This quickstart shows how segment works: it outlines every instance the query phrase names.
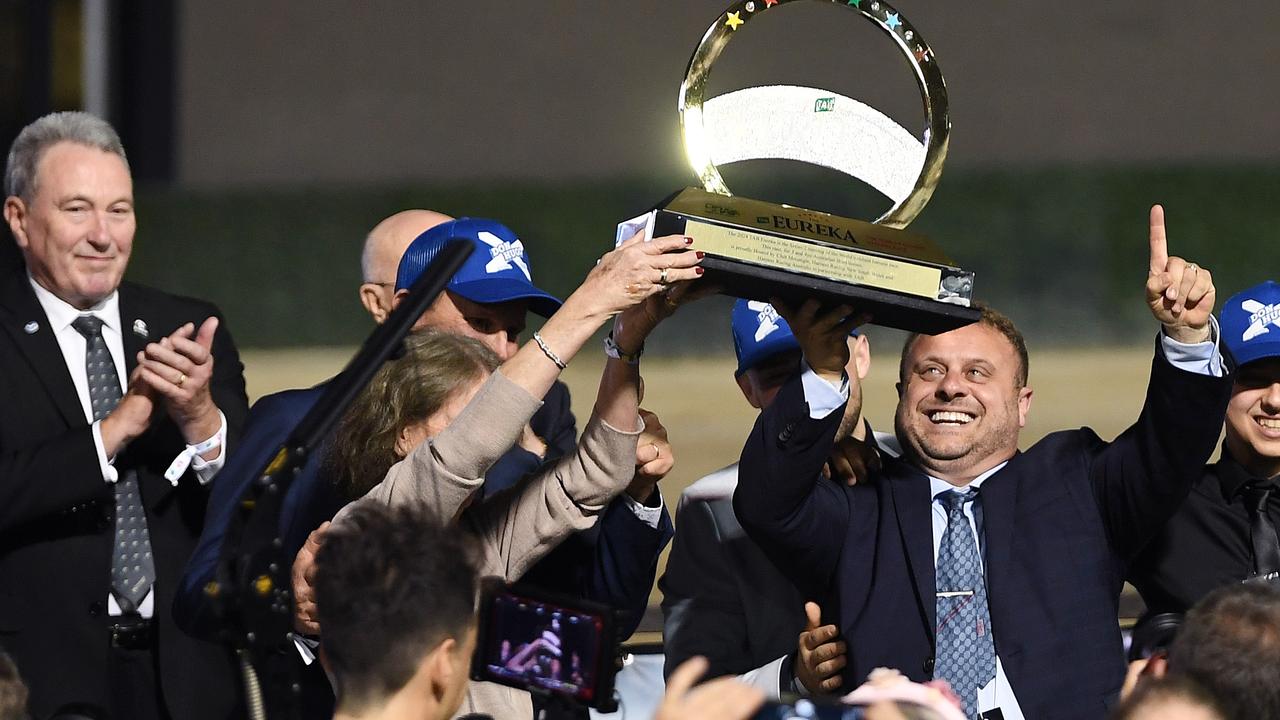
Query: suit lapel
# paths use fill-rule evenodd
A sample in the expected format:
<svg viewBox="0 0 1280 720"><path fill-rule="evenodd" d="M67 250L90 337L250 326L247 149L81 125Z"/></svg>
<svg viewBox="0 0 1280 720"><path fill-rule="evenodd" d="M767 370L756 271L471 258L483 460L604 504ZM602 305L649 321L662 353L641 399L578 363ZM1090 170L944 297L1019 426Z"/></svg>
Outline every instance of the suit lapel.
<svg viewBox="0 0 1280 720"><path fill-rule="evenodd" d="M1008 596L1008 590L1001 587L1009 576L1017 490L1017 469L1020 453L1013 457L1006 466L991 476L982 484L980 493L983 515L983 530L985 545L985 574L988 591L988 602L991 607L994 625L1000 599Z"/></svg>
<svg viewBox="0 0 1280 720"><path fill-rule="evenodd" d="M69 426L83 425L86 421L83 408L67 367L66 362L49 322L28 282L25 273L13 273L5 284L0 302L9 314L1 323L12 336L14 345L18 348Z"/></svg>
<svg viewBox="0 0 1280 720"><path fill-rule="evenodd" d="M153 334L158 341L159 337L156 333L159 329L153 318L149 316L149 309L139 302L131 288L126 284L122 283L119 289L119 307L122 341L124 352L126 382L137 366L137 356L152 339Z"/></svg>
<svg viewBox="0 0 1280 720"><path fill-rule="evenodd" d="M934 637L936 626L936 585L932 538L931 500L928 479L918 471L901 462L894 462L888 477L898 526L921 611L927 622L927 631L930 638Z"/></svg>

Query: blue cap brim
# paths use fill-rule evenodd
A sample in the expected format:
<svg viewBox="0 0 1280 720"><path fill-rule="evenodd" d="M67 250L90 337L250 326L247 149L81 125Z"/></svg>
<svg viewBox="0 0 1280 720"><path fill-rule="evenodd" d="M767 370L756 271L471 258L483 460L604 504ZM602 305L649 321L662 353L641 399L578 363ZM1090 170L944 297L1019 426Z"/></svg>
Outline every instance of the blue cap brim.
<svg viewBox="0 0 1280 720"><path fill-rule="evenodd" d="M492 278L475 280L459 283L450 283L448 289L474 302L488 304L524 299L528 301L528 310L547 319L561 307L561 301L553 296L538 289L527 283L514 281L507 278Z"/></svg>

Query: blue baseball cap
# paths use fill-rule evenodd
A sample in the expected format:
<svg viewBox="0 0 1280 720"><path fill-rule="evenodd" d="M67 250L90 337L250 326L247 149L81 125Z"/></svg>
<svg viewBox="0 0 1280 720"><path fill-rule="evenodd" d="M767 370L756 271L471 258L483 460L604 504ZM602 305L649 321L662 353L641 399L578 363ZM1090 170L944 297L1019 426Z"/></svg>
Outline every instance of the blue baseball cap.
<svg viewBox="0 0 1280 720"><path fill-rule="evenodd" d="M1232 296L1224 305L1220 315L1220 328L1222 340L1239 365L1270 357L1280 357L1280 285L1272 281L1267 281Z"/></svg>
<svg viewBox="0 0 1280 720"><path fill-rule="evenodd" d="M464 217L434 226L415 238L401 258L397 271L396 290L405 289L411 286L445 245L451 240L462 239L472 242L476 249L452 278L446 289L474 302L488 304L527 299L529 310L542 317L549 317L561 306L561 301L532 284L529 260L522 243L512 230L494 220Z"/></svg>
<svg viewBox="0 0 1280 720"><path fill-rule="evenodd" d="M799 344L787 323L768 302L739 299L734 304L731 315L731 327L738 366L735 372L735 378L772 357L786 352L799 350Z"/></svg>

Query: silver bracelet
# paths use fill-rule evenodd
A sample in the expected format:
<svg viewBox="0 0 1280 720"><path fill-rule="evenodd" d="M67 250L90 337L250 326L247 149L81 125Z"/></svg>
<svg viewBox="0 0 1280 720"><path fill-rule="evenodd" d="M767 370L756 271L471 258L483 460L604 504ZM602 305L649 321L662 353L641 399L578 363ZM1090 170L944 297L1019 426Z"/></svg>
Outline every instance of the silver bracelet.
<svg viewBox="0 0 1280 720"><path fill-rule="evenodd" d="M560 370L564 370L567 366L549 347L545 341L537 331L531 336L547 358L551 360Z"/></svg>

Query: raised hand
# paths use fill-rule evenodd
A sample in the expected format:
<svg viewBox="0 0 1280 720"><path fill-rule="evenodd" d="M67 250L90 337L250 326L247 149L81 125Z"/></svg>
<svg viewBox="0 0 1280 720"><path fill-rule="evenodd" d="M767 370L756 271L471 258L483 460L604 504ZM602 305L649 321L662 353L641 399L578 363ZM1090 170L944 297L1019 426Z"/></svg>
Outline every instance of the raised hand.
<svg viewBox="0 0 1280 720"><path fill-rule="evenodd" d="M635 475L626 490L627 494L638 503L644 503L649 499L660 480L674 468L674 455L668 439L668 433L656 414L640 407L639 413L646 427L637 440Z"/></svg>
<svg viewBox="0 0 1280 720"><path fill-rule="evenodd" d="M1204 342L1210 338L1210 318L1217 298L1210 271L1180 257L1169 257L1168 252L1164 213L1162 206L1157 204L1151 208L1149 238L1150 250L1149 275L1146 284L1146 299L1153 316L1162 324L1167 335L1175 340L1186 343Z"/></svg>
<svg viewBox="0 0 1280 720"><path fill-rule="evenodd" d="M583 283L582 289L589 289L588 295L598 304L597 312L613 315L644 302L648 298L665 290L674 283L696 279L702 275L702 268L695 267L701 259L701 253L688 249L692 239L679 235L664 236L645 242L641 234L637 234L610 252L605 254Z"/></svg>
<svg viewBox="0 0 1280 720"><path fill-rule="evenodd" d="M842 683L840 672L847 663L847 647L845 641L839 640L838 630L835 625L821 625L821 607L813 602L805 602L806 627L799 637L795 668L796 675L810 693L829 693L839 688Z"/></svg>
<svg viewBox="0 0 1280 720"><path fill-rule="evenodd" d="M221 423L210 390L214 362L212 346L218 323L217 317L209 317L197 328L189 322L158 342L149 343L139 355L139 376L162 402L168 413L177 425L188 443L200 443L217 433Z"/></svg>
<svg viewBox="0 0 1280 720"><path fill-rule="evenodd" d="M805 360L816 374L834 384L839 383L843 377L850 357L848 337L854 328L866 321L866 316L854 315L852 307L845 305L824 308L818 300L810 298L797 309L777 299L770 299L771 303L782 317L786 319L801 348Z"/></svg>

